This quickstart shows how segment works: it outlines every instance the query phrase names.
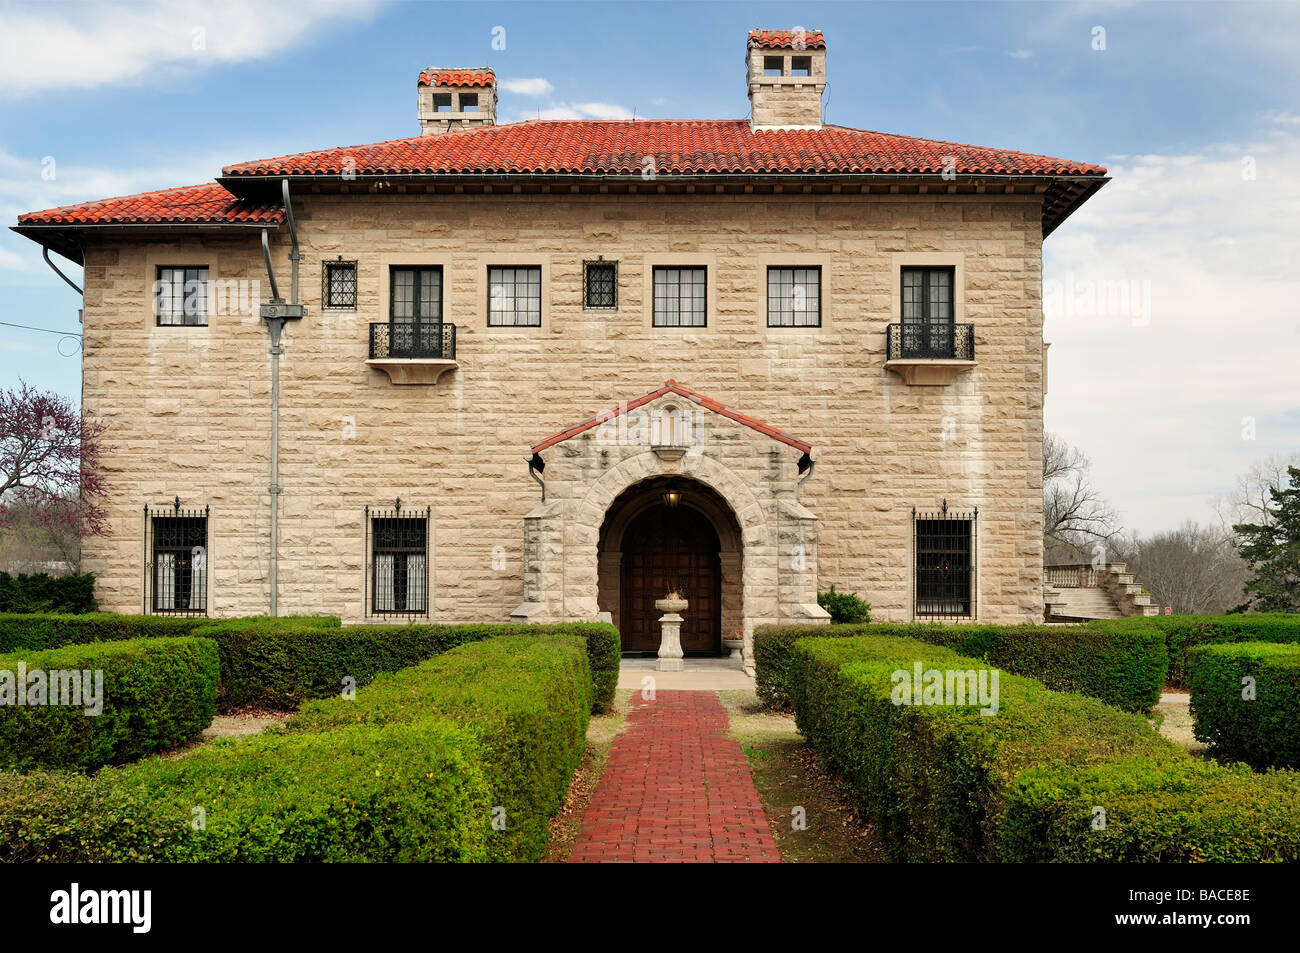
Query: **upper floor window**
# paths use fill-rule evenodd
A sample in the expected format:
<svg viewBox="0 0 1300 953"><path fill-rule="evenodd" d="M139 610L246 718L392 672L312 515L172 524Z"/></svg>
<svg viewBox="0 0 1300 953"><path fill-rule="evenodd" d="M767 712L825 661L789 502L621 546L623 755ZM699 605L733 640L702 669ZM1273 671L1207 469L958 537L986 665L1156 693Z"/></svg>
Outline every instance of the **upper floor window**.
<svg viewBox="0 0 1300 953"><path fill-rule="evenodd" d="M208 322L208 290L209 270L207 266L158 266L155 287L154 309L158 326L206 326Z"/></svg>
<svg viewBox="0 0 1300 953"><path fill-rule="evenodd" d="M821 325L821 267L804 267L800 268L770 267L768 271L768 327L816 327Z"/></svg>
<svg viewBox="0 0 1300 953"><path fill-rule="evenodd" d="M590 309L613 309L617 307L617 263L600 260L584 262L584 307Z"/></svg>
<svg viewBox="0 0 1300 953"><path fill-rule="evenodd" d="M807 77L811 76L812 61L811 57L799 57L797 56L792 58L791 65L791 76L800 77Z"/></svg>
<svg viewBox="0 0 1300 953"><path fill-rule="evenodd" d="M914 526L914 617L919 618L962 618L974 616L975 575L974 546L975 528L978 511L962 513L947 510L946 500L943 508L932 512L913 512Z"/></svg>
<svg viewBox="0 0 1300 953"><path fill-rule="evenodd" d="M765 56L763 59L763 76L779 76L783 75L784 69L784 56Z"/></svg>
<svg viewBox="0 0 1300 953"><path fill-rule="evenodd" d="M902 269L901 327L903 356L953 357L954 297L954 267L944 267L906 267Z"/></svg>
<svg viewBox="0 0 1300 953"><path fill-rule="evenodd" d="M374 614L424 615L428 613L428 510L412 516L410 511L401 511L399 502L393 511L369 517L372 536L371 557L371 607Z"/></svg>
<svg viewBox="0 0 1300 953"><path fill-rule="evenodd" d="M181 510L178 500L174 508L162 508L155 515L146 506L146 530L149 536L145 547L151 558L146 573L147 611L157 614L204 614L207 608L208 553L208 510Z"/></svg>
<svg viewBox="0 0 1300 953"><path fill-rule="evenodd" d="M335 309L355 309L357 301L357 270L356 261L338 261L326 262L324 266L323 282L324 286L322 295L324 307Z"/></svg>
<svg viewBox="0 0 1300 953"><path fill-rule="evenodd" d="M477 112L479 108L479 98L477 93L461 93L458 98L461 112Z"/></svg>
<svg viewBox="0 0 1300 953"><path fill-rule="evenodd" d="M707 272L706 267L655 267L653 272L654 288L654 302L653 325L659 327L702 327L706 325L706 294Z"/></svg>
<svg viewBox="0 0 1300 953"><path fill-rule="evenodd" d="M488 310L488 326L524 326L539 327L541 323L541 266L491 266L488 270L489 293Z"/></svg>
<svg viewBox="0 0 1300 953"><path fill-rule="evenodd" d="M435 112L448 112L452 111L452 94L448 93L435 93L432 98Z"/></svg>

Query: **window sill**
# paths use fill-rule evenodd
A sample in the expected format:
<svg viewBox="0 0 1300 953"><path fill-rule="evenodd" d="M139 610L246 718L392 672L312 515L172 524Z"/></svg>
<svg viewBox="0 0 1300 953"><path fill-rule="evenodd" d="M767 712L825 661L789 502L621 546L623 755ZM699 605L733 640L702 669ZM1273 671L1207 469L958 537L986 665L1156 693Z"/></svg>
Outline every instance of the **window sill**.
<svg viewBox="0 0 1300 953"><path fill-rule="evenodd" d="M899 374L909 386L939 386L951 384L958 374L977 366L977 362L972 360L938 359L907 359L887 360L884 365L885 369Z"/></svg>
<svg viewBox="0 0 1300 953"><path fill-rule="evenodd" d="M459 367L458 362L453 359L423 358L378 358L365 361L368 366L387 374L392 384L403 385L436 384L443 374Z"/></svg>

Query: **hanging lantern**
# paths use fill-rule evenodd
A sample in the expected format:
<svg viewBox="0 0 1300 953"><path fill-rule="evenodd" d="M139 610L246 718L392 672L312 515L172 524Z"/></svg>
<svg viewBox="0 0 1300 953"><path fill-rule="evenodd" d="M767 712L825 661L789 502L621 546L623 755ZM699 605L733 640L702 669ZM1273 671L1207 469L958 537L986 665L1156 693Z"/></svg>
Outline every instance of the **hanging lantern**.
<svg viewBox="0 0 1300 953"><path fill-rule="evenodd" d="M673 483L670 482L662 496L665 505L670 508L676 508L680 502L681 496L680 492Z"/></svg>

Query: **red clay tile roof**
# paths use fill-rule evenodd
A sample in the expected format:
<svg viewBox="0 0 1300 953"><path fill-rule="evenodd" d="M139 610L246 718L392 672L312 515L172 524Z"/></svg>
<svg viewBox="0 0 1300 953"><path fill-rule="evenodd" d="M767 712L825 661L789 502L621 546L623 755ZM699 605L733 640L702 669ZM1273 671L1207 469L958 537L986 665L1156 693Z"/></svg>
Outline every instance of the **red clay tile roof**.
<svg viewBox="0 0 1300 953"><path fill-rule="evenodd" d="M646 404L671 392L683 397L702 407L719 414L805 453L811 453L811 445L771 427L756 419L729 408L716 401L690 389L670 378L664 385L654 390L551 436L532 448L531 452L535 454Z"/></svg>
<svg viewBox="0 0 1300 953"><path fill-rule="evenodd" d="M751 48L772 49L826 49L826 44L822 32L814 30L797 31L793 30L750 30L747 43Z"/></svg>
<svg viewBox="0 0 1300 953"><path fill-rule="evenodd" d="M495 85L495 74L491 68L474 68L472 69L428 69L421 72L419 77L418 86L452 86L461 87L490 86Z"/></svg>
<svg viewBox="0 0 1300 953"><path fill-rule="evenodd" d="M339 175L346 169L361 174L642 174L645 157L652 157L658 174L926 174L1065 175L1102 176L1107 171L1101 166L1032 154L827 125L815 130L751 130L747 120L532 120L508 124L472 128L434 136L420 136L373 144L328 149L233 165L223 168L224 176Z"/></svg>
<svg viewBox="0 0 1300 953"><path fill-rule="evenodd" d="M243 201L218 184L206 184L155 191L38 211L19 215L18 225L64 224L199 224L279 224L283 218L283 210L277 205Z"/></svg>

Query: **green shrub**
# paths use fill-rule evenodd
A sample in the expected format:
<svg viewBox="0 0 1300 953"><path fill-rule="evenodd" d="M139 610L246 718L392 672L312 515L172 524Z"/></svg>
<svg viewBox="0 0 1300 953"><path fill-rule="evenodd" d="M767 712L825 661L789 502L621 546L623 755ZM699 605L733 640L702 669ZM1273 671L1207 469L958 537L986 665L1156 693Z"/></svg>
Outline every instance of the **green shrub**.
<svg viewBox="0 0 1300 953"><path fill-rule="evenodd" d="M1190 647L1187 652L1190 665L1191 710L1196 738L1210 744L1217 755L1243 760L1257 768L1274 767L1300 768L1300 644L1247 642ZM1253 679L1248 693L1243 680Z"/></svg>
<svg viewBox="0 0 1300 953"><path fill-rule="evenodd" d="M1052 689L1090 695L1127 711L1148 711L1159 699L1169 659L1161 635L1147 628L1130 628L1115 632L1079 626L889 623L839 626L771 626L757 628L753 637L759 699L768 707L785 708L792 703L788 683L789 656L795 641L803 637L840 638L868 635L914 638L953 649L1018 675L1036 678Z"/></svg>
<svg viewBox="0 0 1300 953"><path fill-rule="evenodd" d="M94 574L70 575L55 577L44 573L11 575L0 571L0 613L93 613L97 607L94 597Z"/></svg>
<svg viewBox="0 0 1300 953"><path fill-rule="evenodd" d="M64 683L59 689L47 684L45 698L51 702L59 693L74 704L13 707L14 697L6 698L0 712L0 768L27 770L38 766L92 770L107 764L129 761L193 738L209 725L214 714L218 673L217 646L208 639L176 638L94 643L37 652L23 652L0 656L0 680L24 663L27 674L40 669L47 674L54 669L72 673L93 672L91 685ZM81 694L82 688L92 688L96 704ZM87 714L93 703L99 713Z"/></svg>
<svg viewBox="0 0 1300 953"><path fill-rule="evenodd" d="M1077 768L1030 768L1015 779L1000 830L999 860L1014 862L1042 861L1128 863L1173 862L1296 862L1300 857L1300 775L1290 772L1255 773L1242 764L1229 767L1189 758L1167 759L1128 758Z"/></svg>
<svg viewBox="0 0 1300 953"><path fill-rule="evenodd" d="M1189 683L1187 651L1195 645L1254 641L1280 643L1300 643L1300 614L1274 613L1246 613L1216 616L1174 615L1098 621L1088 624L1086 628L1100 628L1111 632L1151 630L1160 631L1166 639L1170 662L1168 685L1185 689Z"/></svg>
<svg viewBox="0 0 1300 953"><path fill-rule="evenodd" d="M340 698L309 702L287 727L291 731L322 731L354 724L396 724L436 715L470 726L480 741L494 805L504 808L506 827L489 838L489 853L493 860L532 860L545 854L548 818L563 805L570 779L582 757L593 692L585 642L581 637L529 632L469 644L400 672L379 676L352 701Z"/></svg>
<svg viewBox="0 0 1300 953"><path fill-rule="evenodd" d="M1118 711L1095 699L1052 691L1033 680L1000 672L997 714L984 716L976 707L895 704L891 698L894 671L911 671L918 660L928 669L979 670L987 664L938 646L905 639L876 636L838 639L801 639L793 648L790 676L799 731L833 766L847 775L860 807L870 816L895 860L994 860L999 822L1005 807L1008 782L1027 767L1043 763L1086 764L1122 753L1170 757L1180 754L1139 716Z"/></svg>
<svg viewBox="0 0 1300 953"><path fill-rule="evenodd" d="M218 620L202 616L131 615L108 613L22 615L24 614L0 614L0 653L26 649L46 649L75 644L145 638L190 636L197 629L212 625ZM322 626L339 628L338 617L284 617L273 620L268 617L252 617L249 621L258 620L281 625L296 625L306 621Z"/></svg>
<svg viewBox="0 0 1300 953"><path fill-rule="evenodd" d="M0 862L27 861L82 862L149 862L486 861L491 798L474 732L433 717L406 725L353 727L320 734L293 735L274 733L205 745L177 759L154 758L120 768L106 768L94 777L56 773L21 775L0 772Z"/></svg>
<svg viewBox="0 0 1300 953"><path fill-rule="evenodd" d="M843 624L864 623L870 621L870 605L855 594L837 592L833 583L829 590L817 594L818 605L829 613L833 624Z"/></svg>
<svg viewBox="0 0 1300 953"><path fill-rule="evenodd" d="M921 661L926 668L971 670L983 663L942 648L901 639L876 636L841 639L801 639L791 654L790 679L800 731L849 781L859 806L874 824L894 860L1006 860L1300 860L1300 781L1292 774L1253 776L1247 770L1197 762L1155 733L1142 717L1119 711L1095 699L1052 691L1032 679L1001 675L998 714L986 717L973 707L893 704L893 673Z"/></svg>
<svg viewBox="0 0 1300 953"><path fill-rule="evenodd" d="M583 749L593 690L583 638L515 629L514 634L462 646L411 669L378 678L352 701L336 699L311 703L283 730L207 745L175 758L153 758L120 768L106 768L95 776L0 773L0 861L464 861L537 859L546 847L546 818L560 806ZM504 808L505 830L493 830L495 807Z"/></svg>
<svg viewBox="0 0 1300 953"><path fill-rule="evenodd" d="M222 661L218 703L221 712L251 705L291 710L307 699L329 697L341 691L348 676L363 686L378 673L398 670L468 642L523 632L571 634L586 638L595 689L593 711L607 711L617 686L621 649L618 628L604 623L565 623L552 625L476 624L425 624L340 626L338 617L254 617L219 620L209 618L93 614L78 616L0 616L0 651L49 648L92 641L197 635L217 641Z"/></svg>

